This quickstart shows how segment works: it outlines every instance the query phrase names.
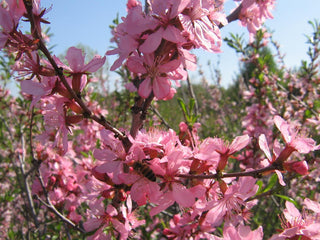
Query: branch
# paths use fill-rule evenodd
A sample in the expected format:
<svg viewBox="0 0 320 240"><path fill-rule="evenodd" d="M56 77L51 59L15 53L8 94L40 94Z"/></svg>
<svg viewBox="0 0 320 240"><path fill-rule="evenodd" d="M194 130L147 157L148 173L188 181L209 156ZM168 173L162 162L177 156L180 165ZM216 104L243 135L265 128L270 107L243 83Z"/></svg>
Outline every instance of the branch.
<svg viewBox="0 0 320 240"><path fill-rule="evenodd" d="M267 167L261 169L244 172L228 173L223 174L219 173L214 174L202 175L183 174L178 174L177 177L195 179L217 179L234 177L238 177L251 176L255 178L261 177L262 173L263 173L275 170L277 169L277 167L273 165L271 165Z"/></svg>
<svg viewBox="0 0 320 240"><path fill-rule="evenodd" d="M154 95L152 92L147 99L144 99L141 97L140 96L135 99L135 104L132 108L132 122L130 131L130 135L134 138L135 138L139 130L142 128L143 124L144 121L146 117L147 111L154 97Z"/></svg>
<svg viewBox="0 0 320 240"><path fill-rule="evenodd" d="M158 110L151 105L150 108L157 116L165 126L169 129L171 129L170 125L167 122L162 116Z"/></svg>
<svg viewBox="0 0 320 240"><path fill-rule="evenodd" d="M57 75L72 97L79 105L83 110L83 116L86 118L90 118L94 121L103 126L108 130L112 131L122 142L126 150L129 150L132 144L128 139L128 137L116 128L114 127L102 117L99 118L98 116L92 114L90 110L82 100L77 95L68 83L63 73L63 69L59 67L51 55L49 51L43 41L40 30L34 27L35 26L34 19L32 11L32 0L24 0L25 7L26 7L31 26L31 30L34 38L39 40L38 45L39 50L41 50L51 64Z"/></svg>
<svg viewBox="0 0 320 240"><path fill-rule="evenodd" d="M86 231L80 227L78 226L58 211L52 203L50 199L47 191L44 184L40 171L38 169L38 178L44 193L44 195L46 199L46 201L44 201L37 195L36 194L37 199L51 211L57 216L64 222L71 226L75 229L81 232L81 233L85 233Z"/></svg>
<svg viewBox="0 0 320 240"><path fill-rule="evenodd" d="M242 2L231 14L227 16L227 18L228 24L234 21L239 19L239 16L241 12L242 6ZM224 25L220 23L218 27L220 28L220 29L224 27L226 25Z"/></svg>

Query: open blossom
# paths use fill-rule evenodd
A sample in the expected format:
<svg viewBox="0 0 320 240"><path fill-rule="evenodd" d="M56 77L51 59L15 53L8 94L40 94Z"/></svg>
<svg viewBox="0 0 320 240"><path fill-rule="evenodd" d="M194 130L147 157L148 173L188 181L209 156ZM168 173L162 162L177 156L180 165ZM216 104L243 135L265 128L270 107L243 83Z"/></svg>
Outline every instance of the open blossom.
<svg viewBox="0 0 320 240"><path fill-rule="evenodd" d="M225 225L223 231L223 238L217 237L215 235L214 240L262 240L263 238L263 230L261 226L255 230L253 231L252 232L249 226L245 226L242 224L241 224L236 228L235 226L231 225Z"/></svg>
<svg viewBox="0 0 320 240"><path fill-rule="evenodd" d="M102 198L101 198L94 201L90 201L89 205L90 209L88 211L89 219L83 224L86 231L89 232L96 230L96 232L91 236L86 239L111 239L112 236L117 236L118 239L125 240L128 236L128 232L126 228L124 223L120 222L117 218L118 214L117 210L110 204L105 208Z"/></svg>
<svg viewBox="0 0 320 240"><path fill-rule="evenodd" d="M167 62L163 63L164 58L155 58L154 54L145 54L144 57L132 56L128 59L127 66L129 70L140 75L145 76L145 78L139 86L138 92L141 97L148 98L152 91L157 99L163 99L169 95L171 87L171 83L169 79L177 80L181 79L185 79L186 73L184 72L185 76L175 72L181 65L181 61L177 59Z"/></svg>
<svg viewBox="0 0 320 240"><path fill-rule="evenodd" d="M253 39L253 34L255 34L258 29L260 29L265 20L273 18L273 16L271 12L275 7L275 0L253 1L255 0L244 0L243 2L242 0L242 5L241 12L239 16L239 20L241 21L242 26L246 26L250 34L250 38Z"/></svg>
<svg viewBox="0 0 320 240"><path fill-rule="evenodd" d="M15 1L17 0L7 0L2 4L0 6L0 25L2 28L2 32L0 32L0 49L4 47L9 37L9 33L14 30L15 30L18 24L20 19L25 12L25 7L23 1L24 0Z"/></svg>
<svg viewBox="0 0 320 240"><path fill-rule="evenodd" d="M320 239L320 235L319 231L320 225L320 204L309 199L305 199L304 202L305 208L311 210L315 213L313 214L305 212L301 214L297 208L295 207L293 203L286 201L286 208L283 212L284 218L281 218L282 226L283 230L280 234L276 234L272 236L270 240L274 240L297 239Z"/></svg>
<svg viewBox="0 0 320 240"><path fill-rule="evenodd" d="M213 139L211 144L210 145L212 150L216 152L220 155L220 157L218 165L218 170L223 170L225 167L227 163L228 158L234 154L235 152L239 151L248 145L250 138L248 135L242 135L244 136L239 136L234 139L230 145L224 143L222 139L218 138Z"/></svg>
<svg viewBox="0 0 320 240"><path fill-rule="evenodd" d="M41 82L37 82L30 80L23 80L21 83L21 91L25 93L29 94L33 96L32 102L30 106L31 109L40 99L53 93L53 90L56 85L57 78L55 77L43 77Z"/></svg>
<svg viewBox="0 0 320 240"><path fill-rule="evenodd" d="M93 153L94 157L102 162L95 167L94 171L101 173L107 173L112 180L115 184L120 184L123 182L119 179L119 175L123 172L123 163L126 157L126 153L121 141L115 138L113 132L103 129L100 133L101 137L103 141L103 149L95 149Z"/></svg>
<svg viewBox="0 0 320 240"><path fill-rule="evenodd" d="M256 180L251 177L242 177L239 181L232 185L226 190L221 199L217 201L215 199L211 201L206 205L205 210L209 210L205 218L205 221L213 226L219 226L224 219L231 221L234 215L240 215L243 211L242 207L249 207L248 202L246 202L247 199L255 195L259 187L256 184Z"/></svg>
<svg viewBox="0 0 320 240"><path fill-rule="evenodd" d="M294 150L304 154L320 149L320 145L316 145L316 143L313 139L304 137L302 136L298 136L298 132L295 130L293 125L288 123L282 118L279 116L275 116L274 118L274 122L278 129L279 129L286 144L286 147L289 148L294 151Z"/></svg>
<svg viewBox="0 0 320 240"><path fill-rule="evenodd" d="M210 12L208 9L203 8L201 0L197 0L193 1L189 1L189 5L185 9L179 16L180 21L184 29L189 35L191 42L193 42L197 49L200 47L208 51L215 52L220 52L220 47L222 42L221 39L220 32L219 28L212 23L209 18Z"/></svg>
<svg viewBox="0 0 320 240"><path fill-rule="evenodd" d="M67 52L66 57L65 57L69 64L69 66L64 65L58 58L55 58L55 59L64 70L71 76L72 80L72 88L77 92L81 91L85 86L87 83L87 78L86 74L90 73L95 72L100 68L102 67L105 62L106 58L106 57L100 58L102 57L97 55L85 65L85 55L83 55L82 50L74 47L70 47Z"/></svg>

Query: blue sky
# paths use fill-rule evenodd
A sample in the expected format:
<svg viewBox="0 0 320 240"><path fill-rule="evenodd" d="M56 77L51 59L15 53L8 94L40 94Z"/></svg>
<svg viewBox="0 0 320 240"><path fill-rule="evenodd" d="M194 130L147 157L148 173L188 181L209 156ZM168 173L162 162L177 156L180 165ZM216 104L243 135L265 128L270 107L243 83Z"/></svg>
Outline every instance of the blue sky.
<svg viewBox="0 0 320 240"><path fill-rule="evenodd" d="M112 45L109 41L111 37L109 26L118 13L120 17L126 15L126 0L94 0L90 1L86 0L43 0L42 5L46 7L53 7L47 15L47 19L51 22L50 26L53 36L50 43L56 45L53 50L56 55L64 52L70 47L79 43L87 45L96 50L102 56ZM266 25L274 31L274 39L280 43L282 53L286 53L285 62L290 67L298 66L302 59L307 59L306 51L307 47L305 34L311 34L312 28L307 22L314 19L319 19L320 0L306 0L302 1L294 0L288 1L278 0L276 8L274 12L274 19L267 21ZM225 87L231 82L238 69L238 57L233 50L228 47L223 42L222 53L218 55L201 51L197 51L197 55L199 59L199 63L207 73L207 64L208 60L214 63L220 58L220 67L222 74L222 83ZM229 32L238 33L247 33L246 29L240 27L236 21L222 29L222 36L229 36ZM228 7L233 6L233 1L228 0ZM191 76L197 77L197 73L191 73ZM112 65L113 58L108 60Z"/></svg>

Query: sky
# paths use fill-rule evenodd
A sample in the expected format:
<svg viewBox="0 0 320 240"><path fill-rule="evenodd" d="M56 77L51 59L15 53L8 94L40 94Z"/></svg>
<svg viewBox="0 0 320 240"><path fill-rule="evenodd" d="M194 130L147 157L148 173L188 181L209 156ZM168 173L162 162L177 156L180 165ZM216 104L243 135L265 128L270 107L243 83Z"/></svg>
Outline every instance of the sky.
<svg viewBox="0 0 320 240"><path fill-rule="evenodd" d="M50 31L53 35L50 41L50 45L56 45L53 49L54 54L58 55L65 52L70 47L80 43L88 46L95 50L102 55L113 46L110 42L111 37L111 32L109 26L119 13L119 17L126 15L126 0L53 0L42 0L42 6L52 9L46 15L46 19L50 21ZM309 20L320 19L319 8L320 10L320 0L277 0L276 8L273 13L274 19L267 20L266 25L269 29L273 30L273 37L281 46L281 52L286 54L285 59L285 63L290 67L298 67L302 60L307 60L306 52L308 47L305 35L311 35L312 29L308 22ZM207 62L216 63L220 61L219 67L222 74L222 85L227 86L233 81L239 68L239 57L234 50L229 48L224 42L222 48L222 53L218 54L208 53L203 50L196 51L200 66L208 77L209 73ZM232 22L221 30L222 37L226 37L230 36L230 32L234 33L245 34L246 39L248 39L247 29L240 27L239 22ZM235 6L232 0L227 0L228 9L232 9ZM196 72L190 74L192 82L198 76ZM108 57L109 63L111 66L116 57ZM110 76L116 77L116 74Z"/></svg>

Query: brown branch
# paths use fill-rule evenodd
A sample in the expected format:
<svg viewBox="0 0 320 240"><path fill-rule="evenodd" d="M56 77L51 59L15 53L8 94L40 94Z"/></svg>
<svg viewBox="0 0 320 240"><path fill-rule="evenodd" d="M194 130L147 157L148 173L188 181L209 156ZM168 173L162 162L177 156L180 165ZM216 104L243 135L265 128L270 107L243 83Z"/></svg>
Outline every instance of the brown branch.
<svg viewBox="0 0 320 240"><path fill-rule="evenodd" d="M23 0L26 7L31 26L31 30L34 38L39 40L38 47L43 53L45 55L55 71L57 75L72 97L79 105L83 110L83 115L85 118L89 118L103 126L108 130L112 131L122 142L126 150L128 151L132 145L127 136L113 126L103 118L98 116L94 115L82 100L77 95L68 83L63 73L63 69L59 67L51 55L49 51L43 41L40 30L35 28L34 18L32 11L32 5L30 8L30 0Z"/></svg>
<svg viewBox="0 0 320 240"><path fill-rule="evenodd" d="M162 116L158 110L151 105L150 104L150 108L154 113L154 115L155 113L160 120L161 120L162 124L164 124L168 129L172 129L171 128L169 124Z"/></svg>
<svg viewBox="0 0 320 240"><path fill-rule="evenodd" d="M178 176L176 177L195 179L217 179L234 177L238 177L251 176L255 178L261 177L262 173L263 173L275 170L277 169L276 166L272 165L269 166L261 169L244 172L228 173L223 174L219 173L215 174L201 175L183 174L176 175Z"/></svg>
<svg viewBox="0 0 320 240"><path fill-rule="evenodd" d="M239 19L239 16L241 12L242 6L242 4L240 4L232 13L227 16L227 18L228 24L234 21ZM219 27L220 29L224 27L226 25L224 25L220 23Z"/></svg>
<svg viewBox="0 0 320 240"><path fill-rule="evenodd" d="M38 179L43 190L44 195L46 199L46 201L42 200L37 194L36 197L43 205L44 205L57 216L64 222L71 226L75 229L81 232L81 233L85 233L86 231L77 225L67 218L57 210L50 200L49 195L45 187L45 185L43 181L42 176L39 170L38 169L37 175Z"/></svg>
<svg viewBox="0 0 320 240"><path fill-rule="evenodd" d="M139 130L142 128L143 124L144 121L146 117L147 111L154 97L154 95L152 92L147 99L144 99L141 97L140 96L135 99L135 104L132 108L132 122L130 131L130 135L134 138L135 138Z"/></svg>

